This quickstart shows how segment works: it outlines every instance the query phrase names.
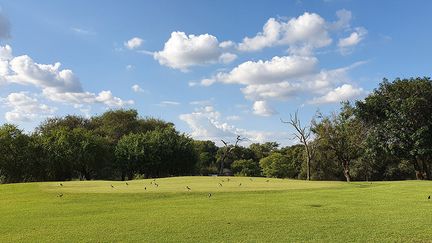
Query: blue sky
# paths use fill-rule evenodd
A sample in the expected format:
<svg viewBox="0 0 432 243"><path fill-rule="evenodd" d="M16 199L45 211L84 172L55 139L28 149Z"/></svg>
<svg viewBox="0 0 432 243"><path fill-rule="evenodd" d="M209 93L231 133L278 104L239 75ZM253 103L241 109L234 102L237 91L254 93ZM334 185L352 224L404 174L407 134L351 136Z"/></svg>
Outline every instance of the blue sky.
<svg viewBox="0 0 432 243"><path fill-rule="evenodd" d="M1 45L0 54L0 123L13 122L28 131L48 117L74 114L86 116L100 114L108 109L125 108L136 108L142 116L151 116L174 122L177 128L197 139L233 140L237 134L247 137L250 142L277 141L284 145L294 143L290 138L292 129L279 121L298 109L302 121L307 124L318 109L325 113L336 111L341 100L354 100L363 98L384 78L430 76L432 50L429 12L432 6L431 1L361 1L339 0L307 1L76 1L12 1L1 1L0 30Z"/></svg>

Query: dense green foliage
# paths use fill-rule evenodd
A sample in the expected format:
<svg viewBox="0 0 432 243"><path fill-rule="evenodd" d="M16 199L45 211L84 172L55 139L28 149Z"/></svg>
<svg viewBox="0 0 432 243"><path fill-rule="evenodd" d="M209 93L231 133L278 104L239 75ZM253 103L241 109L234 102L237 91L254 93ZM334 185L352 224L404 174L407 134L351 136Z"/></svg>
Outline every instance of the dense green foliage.
<svg viewBox="0 0 432 243"><path fill-rule="evenodd" d="M339 182L274 179L256 178L230 177L228 182L227 177L181 177L175 178L156 179L159 187L152 185L152 179L128 181L128 186L124 182L102 181L77 181L63 182L63 187L54 182L0 185L0 242L216 242L430 242L432 230L429 226L432 222L431 201L426 199L432 185L430 181L374 182L359 182L347 183ZM193 189L188 192L186 185ZM223 187L218 186L218 182L222 183ZM207 193L212 193L210 199Z"/></svg>
<svg viewBox="0 0 432 243"><path fill-rule="evenodd" d="M253 143L246 147L241 137L237 135L237 142L227 141L220 148L212 141L196 141L176 130L174 124L153 118L141 118L136 110L112 110L90 118L68 116L48 119L28 135L10 123L0 127L0 183L83 179L87 180L98 179L122 180L136 178L147 178L186 175L201 175L218 174L246 176L260 176L284 178L310 178L314 180L378 180L431 179L432 159L432 80L428 78L397 79L392 82L385 80L364 99L353 104L344 101L339 112L327 115L318 113L313 117L311 125L303 128L313 133L303 145L280 147L277 142Z"/></svg>

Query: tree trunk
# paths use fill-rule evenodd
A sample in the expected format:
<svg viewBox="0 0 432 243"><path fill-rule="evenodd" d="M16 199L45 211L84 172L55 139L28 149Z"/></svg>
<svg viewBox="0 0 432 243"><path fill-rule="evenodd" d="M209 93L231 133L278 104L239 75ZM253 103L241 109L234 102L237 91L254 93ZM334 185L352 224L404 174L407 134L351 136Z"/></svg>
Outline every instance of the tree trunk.
<svg viewBox="0 0 432 243"><path fill-rule="evenodd" d="M416 178L418 180L423 180L423 175L421 171L421 168L420 167L418 158L414 158L416 159L414 160L409 161L413 164L415 172Z"/></svg>
<svg viewBox="0 0 432 243"><path fill-rule="evenodd" d="M344 175L346 179L347 182L350 182L351 180L350 172L349 168L349 164L348 162L344 162L343 164L344 170Z"/></svg>
<svg viewBox="0 0 432 243"><path fill-rule="evenodd" d="M219 174L222 175L223 175L224 163L223 159L221 162L221 164Z"/></svg>
<svg viewBox="0 0 432 243"><path fill-rule="evenodd" d="M424 179L429 180L431 179L430 171L427 164L426 160L422 160L422 167L423 171Z"/></svg>
<svg viewBox="0 0 432 243"><path fill-rule="evenodd" d="M307 180L311 181L310 164L311 157L310 155L310 151L308 146L307 143L304 143L304 145L306 153L307 171Z"/></svg>

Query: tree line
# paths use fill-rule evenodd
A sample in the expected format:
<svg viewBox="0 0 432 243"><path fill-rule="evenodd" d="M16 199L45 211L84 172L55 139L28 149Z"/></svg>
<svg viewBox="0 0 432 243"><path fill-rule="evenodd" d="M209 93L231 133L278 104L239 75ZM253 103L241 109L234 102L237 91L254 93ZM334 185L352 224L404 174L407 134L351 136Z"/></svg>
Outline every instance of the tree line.
<svg viewBox="0 0 432 243"><path fill-rule="evenodd" d="M391 82L385 79L364 99L354 103L342 102L340 111L329 114L322 114L318 112L312 117L311 122L303 126L294 113L286 123L294 128L294 138L300 143L292 146L280 147L277 142L255 143L242 147L242 140L239 135L235 144L222 141L224 146L219 147L212 141L198 141L176 130L173 123L149 117L141 118L136 110L111 110L100 115L87 118L72 115L46 119L28 135L13 124L5 124L0 127L0 183L36 181L60 181L76 179L102 179L119 180L186 175L232 174L243 176L258 176L320 180L380 180L431 179L432 135L432 82L430 78L423 78L397 79Z"/></svg>

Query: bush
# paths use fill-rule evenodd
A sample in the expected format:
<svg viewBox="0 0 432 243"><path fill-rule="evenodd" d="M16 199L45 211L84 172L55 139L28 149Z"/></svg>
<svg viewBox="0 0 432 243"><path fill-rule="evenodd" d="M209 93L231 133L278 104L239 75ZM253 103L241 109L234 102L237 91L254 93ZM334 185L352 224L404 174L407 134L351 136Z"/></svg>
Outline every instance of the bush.
<svg viewBox="0 0 432 243"><path fill-rule="evenodd" d="M260 176L261 174L261 169L257 163L251 159L245 160L247 159L240 159L242 160L237 160L232 163L231 168L233 172L235 175L246 176Z"/></svg>
<svg viewBox="0 0 432 243"><path fill-rule="evenodd" d="M296 165L292 164L288 157L283 155L280 153L273 153L266 157L261 159L259 163L262 169L263 173L266 177L273 177L282 178L289 177L291 178L297 175Z"/></svg>

